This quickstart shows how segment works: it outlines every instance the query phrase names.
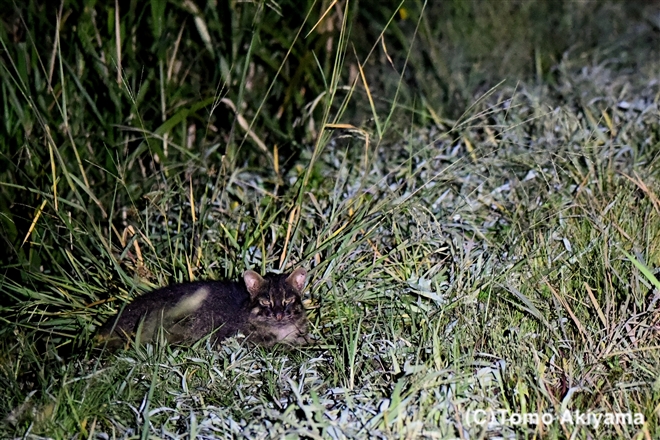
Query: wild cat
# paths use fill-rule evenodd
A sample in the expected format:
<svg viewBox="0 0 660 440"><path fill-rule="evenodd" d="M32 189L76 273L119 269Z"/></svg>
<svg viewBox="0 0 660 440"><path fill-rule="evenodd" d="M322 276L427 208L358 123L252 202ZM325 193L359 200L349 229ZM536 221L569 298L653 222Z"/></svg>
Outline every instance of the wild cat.
<svg viewBox="0 0 660 440"><path fill-rule="evenodd" d="M155 341L162 334L168 342L182 345L191 344L212 333L211 341L216 344L240 332L251 342L268 347L278 343L301 345L308 342L307 333L308 323L302 302L302 296L307 274L304 268L299 268L288 274L267 274L263 277L251 270L245 271L242 281L233 282L221 281L203 281L170 285L144 294L125 306L120 315L110 318L99 330L97 336L99 342L110 348L117 348L125 345L134 337L141 342Z"/></svg>

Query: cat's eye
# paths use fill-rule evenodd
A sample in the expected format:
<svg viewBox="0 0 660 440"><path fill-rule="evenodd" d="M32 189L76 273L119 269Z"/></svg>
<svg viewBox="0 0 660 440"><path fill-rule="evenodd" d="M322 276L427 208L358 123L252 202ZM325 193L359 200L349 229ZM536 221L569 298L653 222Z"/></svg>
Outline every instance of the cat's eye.
<svg viewBox="0 0 660 440"><path fill-rule="evenodd" d="M285 306L290 304L294 302L296 298L294 297L288 297L283 300L283 305Z"/></svg>
<svg viewBox="0 0 660 440"><path fill-rule="evenodd" d="M260 299L259 301L260 305L261 305L265 307L272 307L272 304L270 300L266 299Z"/></svg>

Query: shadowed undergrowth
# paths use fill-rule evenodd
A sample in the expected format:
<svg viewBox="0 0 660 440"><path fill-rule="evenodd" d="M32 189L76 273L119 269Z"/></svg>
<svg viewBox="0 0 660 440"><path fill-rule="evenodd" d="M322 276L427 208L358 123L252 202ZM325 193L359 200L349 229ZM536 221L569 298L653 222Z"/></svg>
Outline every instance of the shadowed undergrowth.
<svg viewBox="0 0 660 440"><path fill-rule="evenodd" d="M553 10L559 27L575 33L548 43L542 24L524 30L515 22L544 14L550 2L499 11L494 6L452 2L443 8L406 3L372 11L350 5L308 3L303 16L285 2L218 5L154 1L143 8L136 2L120 3L120 13L106 6L24 6L3 18L2 90L6 116L1 139L0 223L7 252L2 258L1 403L4 436L95 437L278 437L284 435L315 438L533 436L594 438L598 436L648 437L656 431L658 396L658 236L660 232L657 164L659 137L657 31L640 12L610 1L592 11L597 18L590 28L586 10ZM164 284L206 278L237 279L244 269L283 270L301 264L310 270L306 304L316 344L297 350L253 348L238 336L216 351L203 339L192 348L145 346L102 356L90 344L97 326L138 293ZM559 415L566 411L642 414L645 423L579 426L560 422L519 425L499 418L481 426L470 417L477 410ZM488 14L510 15L511 30L489 25ZM524 81L498 83L507 73ZM487 52L481 39L490 34L493 46ZM616 24L616 13L635 25ZM583 44L569 43L579 34Z"/></svg>

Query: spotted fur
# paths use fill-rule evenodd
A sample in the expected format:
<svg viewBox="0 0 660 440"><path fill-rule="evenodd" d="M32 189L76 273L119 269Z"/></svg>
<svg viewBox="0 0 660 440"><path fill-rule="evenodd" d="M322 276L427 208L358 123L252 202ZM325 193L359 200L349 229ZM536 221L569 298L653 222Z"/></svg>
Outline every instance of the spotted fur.
<svg viewBox="0 0 660 440"><path fill-rule="evenodd" d="M137 342L155 341L161 334L169 343L190 344L211 333L212 340L216 343L241 332L252 342L260 345L269 346L279 343L298 345L307 343L307 318L301 301L307 273L302 267L289 274L268 274L263 277L252 271L245 271L242 282L206 281L171 285L142 295L126 306L118 316L110 319L100 328L97 335L98 341L113 349L125 345L135 338Z"/></svg>

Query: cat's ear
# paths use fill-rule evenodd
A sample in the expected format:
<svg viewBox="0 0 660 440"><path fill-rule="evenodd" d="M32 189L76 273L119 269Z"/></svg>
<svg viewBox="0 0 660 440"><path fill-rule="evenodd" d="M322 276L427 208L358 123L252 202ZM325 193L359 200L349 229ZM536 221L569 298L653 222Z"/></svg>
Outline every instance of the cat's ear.
<svg viewBox="0 0 660 440"><path fill-rule="evenodd" d="M246 287L251 297L255 297L258 294L265 282L265 280L257 273L251 270L248 270L244 272L243 276Z"/></svg>
<svg viewBox="0 0 660 440"><path fill-rule="evenodd" d="M304 288L306 280L307 273L304 268L300 267L295 270L287 277L286 282L296 290L296 292L301 293Z"/></svg>

